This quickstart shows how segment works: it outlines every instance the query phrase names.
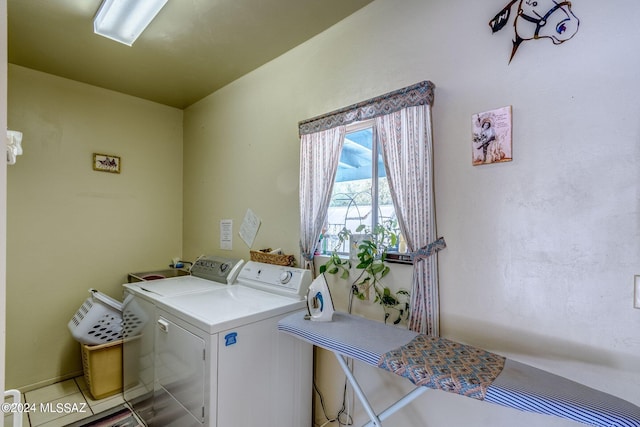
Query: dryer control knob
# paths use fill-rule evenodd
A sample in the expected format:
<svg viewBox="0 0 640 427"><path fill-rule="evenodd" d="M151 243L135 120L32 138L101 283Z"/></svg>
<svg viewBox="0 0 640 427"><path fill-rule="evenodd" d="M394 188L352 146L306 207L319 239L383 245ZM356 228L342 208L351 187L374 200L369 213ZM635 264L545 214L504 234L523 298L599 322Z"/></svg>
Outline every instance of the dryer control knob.
<svg viewBox="0 0 640 427"><path fill-rule="evenodd" d="M283 284L287 284L291 279L293 275L294 274L290 271L284 271L280 276L280 283Z"/></svg>

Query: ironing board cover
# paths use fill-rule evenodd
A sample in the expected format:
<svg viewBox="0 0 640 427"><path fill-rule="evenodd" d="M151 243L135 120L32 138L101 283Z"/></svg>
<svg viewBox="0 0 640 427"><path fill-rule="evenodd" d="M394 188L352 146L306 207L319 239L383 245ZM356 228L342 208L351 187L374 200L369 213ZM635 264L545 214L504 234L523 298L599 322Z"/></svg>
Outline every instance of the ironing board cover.
<svg viewBox="0 0 640 427"><path fill-rule="evenodd" d="M406 378L416 385L450 392L481 400L485 398L487 389L501 372L506 358L479 348L459 343L443 338L421 335L416 336L413 340L397 349L383 354L379 362L379 367Z"/></svg>
<svg viewBox="0 0 640 427"><path fill-rule="evenodd" d="M504 359L504 366L497 376L492 379L484 391L484 401L524 411L556 416L596 427L640 427L640 408L632 403L540 369L508 359ZM421 334L348 314L336 312L332 322L316 322L305 320L303 315L299 312L279 320L278 329L338 354L376 366L386 353L400 352L402 348ZM430 387L428 379L424 385ZM426 360L416 362L425 364Z"/></svg>

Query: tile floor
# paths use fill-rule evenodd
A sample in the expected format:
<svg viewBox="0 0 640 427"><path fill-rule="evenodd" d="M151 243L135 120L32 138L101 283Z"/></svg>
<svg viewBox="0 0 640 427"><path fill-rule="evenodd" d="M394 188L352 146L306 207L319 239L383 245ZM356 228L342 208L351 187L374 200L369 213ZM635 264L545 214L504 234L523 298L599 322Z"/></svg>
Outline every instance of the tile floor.
<svg viewBox="0 0 640 427"><path fill-rule="evenodd" d="M22 394L22 400L32 409L22 414L23 419L22 423L23 427L61 427L91 416L124 403L122 394L118 394L99 400L94 400L89 392L83 376L75 378L54 384ZM13 422L12 415L6 414L4 422L4 426L11 427Z"/></svg>

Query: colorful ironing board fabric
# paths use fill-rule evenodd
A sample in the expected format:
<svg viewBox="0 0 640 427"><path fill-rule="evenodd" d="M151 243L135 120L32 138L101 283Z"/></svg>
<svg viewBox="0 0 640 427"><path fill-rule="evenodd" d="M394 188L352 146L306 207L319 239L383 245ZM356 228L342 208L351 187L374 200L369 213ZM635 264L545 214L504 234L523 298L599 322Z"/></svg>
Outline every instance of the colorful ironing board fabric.
<svg viewBox="0 0 640 427"><path fill-rule="evenodd" d="M555 416L598 427L640 427L640 407L622 399L537 368L483 350L444 339L427 336L349 314L336 312L332 322L315 322L304 320L303 313L295 313L281 320L278 325L279 330L333 352L338 356L344 356L391 371L408 378L416 385L457 393L492 403L525 411Z"/></svg>
<svg viewBox="0 0 640 427"><path fill-rule="evenodd" d="M397 349L388 352L382 355L378 364L379 367L406 378L416 385L459 394L480 400L484 399L488 388L502 371L506 358L476 347L459 343L443 338L419 334L408 343Z"/></svg>

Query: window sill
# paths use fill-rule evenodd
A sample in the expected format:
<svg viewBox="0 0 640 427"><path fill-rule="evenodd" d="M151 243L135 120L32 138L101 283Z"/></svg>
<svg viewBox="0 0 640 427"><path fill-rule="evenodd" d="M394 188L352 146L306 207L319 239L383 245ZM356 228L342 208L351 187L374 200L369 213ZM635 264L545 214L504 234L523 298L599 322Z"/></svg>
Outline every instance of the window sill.
<svg viewBox="0 0 640 427"><path fill-rule="evenodd" d="M413 265L413 261L410 256L411 255L406 254L394 253L387 253L387 257L386 257L385 261L394 264L398 264ZM327 258L331 255L328 253L323 253L314 256ZM342 253L338 255L342 259L348 259L349 257L347 253Z"/></svg>
<svg viewBox="0 0 640 427"><path fill-rule="evenodd" d="M413 264L413 260L410 255L406 254L396 253L387 253L387 254L385 262L414 265Z"/></svg>

